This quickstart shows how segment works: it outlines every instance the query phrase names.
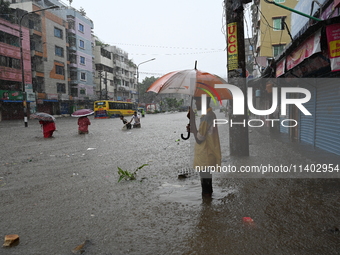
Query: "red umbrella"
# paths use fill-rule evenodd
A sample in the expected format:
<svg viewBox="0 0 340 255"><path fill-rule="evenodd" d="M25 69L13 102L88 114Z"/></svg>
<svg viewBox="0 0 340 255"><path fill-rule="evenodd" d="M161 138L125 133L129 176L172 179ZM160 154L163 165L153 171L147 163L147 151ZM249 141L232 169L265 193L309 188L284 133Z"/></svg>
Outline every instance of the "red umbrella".
<svg viewBox="0 0 340 255"><path fill-rule="evenodd" d="M79 110L78 110L74 112L73 112L71 116L74 117L81 117L88 116L94 114L94 111L90 109L81 109Z"/></svg>

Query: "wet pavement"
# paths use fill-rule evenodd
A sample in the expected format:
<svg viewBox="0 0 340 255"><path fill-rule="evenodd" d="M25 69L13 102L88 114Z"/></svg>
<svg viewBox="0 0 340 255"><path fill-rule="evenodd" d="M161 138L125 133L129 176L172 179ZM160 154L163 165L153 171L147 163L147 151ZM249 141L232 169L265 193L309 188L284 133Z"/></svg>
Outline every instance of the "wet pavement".
<svg viewBox="0 0 340 255"><path fill-rule="evenodd" d="M0 238L8 234L19 234L21 243L14 247L0 249L0 254L8 255L37 254L73 254L72 249L89 239L83 254L107 255L112 254L340 254L340 183L337 173L273 173L217 173L213 175L214 193L212 199L202 199L199 179L196 173L185 179L178 179L178 172L190 169L191 163L192 139L187 141L179 140L181 132L186 134L185 127L188 121L185 112L148 115L142 119L142 128L122 131L122 122L118 119L95 120L92 116L88 135L77 135L77 119L69 117L58 118L56 122L57 130L52 139L44 139L38 121L30 120L26 129L22 121L0 121L0 138L2 142L0 157ZM223 164L238 167L266 164L290 166L295 164L312 165L317 163L340 164L339 157L297 142L289 143L284 135L269 133L263 129L252 128L249 133L250 157L229 157L228 127L222 125L219 129L221 142ZM117 167L131 171L144 164L149 164L137 172L137 181L118 181ZM242 217L251 217L253 222L244 222Z"/></svg>

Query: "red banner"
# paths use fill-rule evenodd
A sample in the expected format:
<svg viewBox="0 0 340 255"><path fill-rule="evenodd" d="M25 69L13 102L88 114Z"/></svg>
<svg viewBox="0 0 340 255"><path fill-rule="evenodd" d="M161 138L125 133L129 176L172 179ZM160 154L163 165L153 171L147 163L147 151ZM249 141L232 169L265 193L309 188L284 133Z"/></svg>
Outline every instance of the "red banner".
<svg viewBox="0 0 340 255"><path fill-rule="evenodd" d="M284 74L285 70L285 67L286 61L287 60L283 59L281 61L277 63L276 68L276 77L278 77Z"/></svg>
<svg viewBox="0 0 340 255"><path fill-rule="evenodd" d="M287 70L289 70L301 63L304 60L309 57L318 52L321 52L320 42L321 34L321 29L311 36L302 44L295 50L289 55L287 56L286 60L286 64Z"/></svg>
<svg viewBox="0 0 340 255"><path fill-rule="evenodd" d="M331 70L334 71L339 71L340 69L340 24L333 24L326 27L326 32L328 44L330 62L331 64Z"/></svg>

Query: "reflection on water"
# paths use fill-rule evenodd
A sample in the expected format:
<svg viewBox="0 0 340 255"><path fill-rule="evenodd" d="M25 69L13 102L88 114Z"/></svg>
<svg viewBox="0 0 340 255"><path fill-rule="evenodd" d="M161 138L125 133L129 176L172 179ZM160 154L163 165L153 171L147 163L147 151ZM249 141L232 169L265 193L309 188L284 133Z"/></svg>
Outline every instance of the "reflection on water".
<svg viewBox="0 0 340 255"><path fill-rule="evenodd" d="M192 178L191 181L187 180L184 181L180 181L176 183L168 183L166 182L161 185L158 192L161 200L167 202L171 202L171 203L175 202L189 207L189 208L196 209L200 207L204 204L208 202L214 204L223 203L228 197L237 192L235 189L224 189L218 186L213 188L213 193L212 198L203 199L200 194L201 194L202 190L199 178Z"/></svg>

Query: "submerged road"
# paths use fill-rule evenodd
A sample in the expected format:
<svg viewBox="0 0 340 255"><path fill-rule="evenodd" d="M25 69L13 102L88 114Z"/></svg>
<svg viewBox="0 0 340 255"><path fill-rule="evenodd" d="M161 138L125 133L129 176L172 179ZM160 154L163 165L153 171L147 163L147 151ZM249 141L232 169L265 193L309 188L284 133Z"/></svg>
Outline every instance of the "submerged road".
<svg viewBox="0 0 340 255"><path fill-rule="evenodd" d="M191 165L193 140L179 140L181 132L186 134L187 117L185 112L148 115L142 119L142 128L122 131L122 122L118 119L90 119L89 135L77 135L77 119L69 117L58 118L56 122L57 130L52 139L44 139L38 121L30 120L26 129L22 121L0 121L0 138L2 142L0 157L0 239L9 234L19 234L20 242L16 247L0 248L0 254L8 255L37 254L61 255L70 254L75 247L88 240L83 248L84 254L106 255L113 254L287 254L340 254L340 182L337 173L321 178L293 173L289 175L236 174L218 173L213 176L214 195L211 200L202 200L200 182L196 173L185 179L178 179L178 172L190 170ZM314 164L316 159L324 159L326 163L340 163L339 157L290 143L254 128L249 131L251 157L229 157L228 126L221 126L219 130L222 148L223 164L237 167L266 165ZM137 181L118 181L117 167L131 171L144 164L149 164L138 171ZM245 222L244 217L250 217L254 222Z"/></svg>

